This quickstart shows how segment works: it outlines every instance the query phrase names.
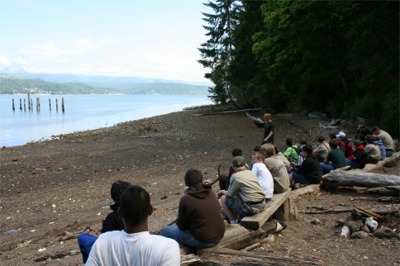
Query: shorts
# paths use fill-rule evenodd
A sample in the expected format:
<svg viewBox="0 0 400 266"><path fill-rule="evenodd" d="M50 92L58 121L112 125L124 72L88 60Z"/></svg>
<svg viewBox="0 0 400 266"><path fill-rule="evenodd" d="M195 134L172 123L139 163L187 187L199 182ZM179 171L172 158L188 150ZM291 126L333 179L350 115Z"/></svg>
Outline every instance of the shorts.
<svg viewBox="0 0 400 266"><path fill-rule="evenodd" d="M226 196L225 202L228 208L233 211L236 212L238 212L243 209L242 208L244 203L240 196L236 195L232 197L230 196Z"/></svg>

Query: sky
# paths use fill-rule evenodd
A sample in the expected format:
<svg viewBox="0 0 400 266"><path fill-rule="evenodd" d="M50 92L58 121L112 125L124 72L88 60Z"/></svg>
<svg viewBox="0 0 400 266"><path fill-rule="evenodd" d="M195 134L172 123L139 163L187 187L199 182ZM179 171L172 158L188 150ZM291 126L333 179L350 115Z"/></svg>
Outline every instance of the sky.
<svg viewBox="0 0 400 266"><path fill-rule="evenodd" d="M203 77L207 70L196 61L200 59L199 46L208 40L203 27L204 23L202 12L211 13L202 0L0 0L0 72L12 72L23 71L31 73L59 73L116 76L129 76L200 82L210 82Z"/></svg>

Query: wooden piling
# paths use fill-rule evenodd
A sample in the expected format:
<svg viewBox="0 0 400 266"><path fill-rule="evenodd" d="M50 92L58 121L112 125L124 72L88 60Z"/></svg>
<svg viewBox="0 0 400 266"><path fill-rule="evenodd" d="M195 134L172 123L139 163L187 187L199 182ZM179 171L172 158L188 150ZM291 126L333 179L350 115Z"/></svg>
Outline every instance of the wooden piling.
<svg viewBox="0 0 400 266"><path fill-rule="evenodd" d="M65 110L64 98L62 96L62 111L64 114Z"/></svg>
<svg viewBox="0 0 400 266"><path fill-rule="evenodd" d="M55 99L56 103L56 112L58 112L58 99Z"/></svg>
<svg viewBox="0 0 400 266"><path fill-rule="evenodd" d="M49 97L49 110L51 113L51 99Z"/></svg>
<svg viewBox="0 0 400 266"><path fill-rule="evenodd" d="M22 99L20 97L19 101L20 99L20 109L22 112Z"/></svg>
<svg viewBox="0 0 400 266"><path fill-rule="evenodd" d="M40 112L40 99L38 96L36 99L36 111L39 112Z"/></svg>
<svg viewBox="0 0 400 266"><path fill-rule="evenodd" d="M28 93L28 110L31 110L31 102L30 93Z"/></svg>
<svg viewBox="0 0 400 266"><path fill-rule="evenodd" d="M24 99L24 111L26 111L26 99Z"/></svg>
<svg viewBox="0 0 400 266"><path fill-rule="evenodd" d="M15 106L14 97L12 100L12 110L15 111Z"/></svg>

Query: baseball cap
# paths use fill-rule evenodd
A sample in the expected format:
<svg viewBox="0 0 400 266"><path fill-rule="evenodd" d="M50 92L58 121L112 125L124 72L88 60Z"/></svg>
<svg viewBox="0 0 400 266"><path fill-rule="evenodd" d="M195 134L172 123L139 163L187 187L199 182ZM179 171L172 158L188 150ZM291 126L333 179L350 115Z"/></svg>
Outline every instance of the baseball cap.
<svg viewBox="0 0 400 266"><path fill-rule="evenodd" d="M237 156L233 158L232 165L235 167L240 167L245 166L246 162L244 157L242 156Z"/></svg>
<svg viewBox="0 0 400 266"><path fill-rule="evenodd" d="M335 136L338 138L342 137L346 137L346 134L342 131L341 131Z"/></svg>

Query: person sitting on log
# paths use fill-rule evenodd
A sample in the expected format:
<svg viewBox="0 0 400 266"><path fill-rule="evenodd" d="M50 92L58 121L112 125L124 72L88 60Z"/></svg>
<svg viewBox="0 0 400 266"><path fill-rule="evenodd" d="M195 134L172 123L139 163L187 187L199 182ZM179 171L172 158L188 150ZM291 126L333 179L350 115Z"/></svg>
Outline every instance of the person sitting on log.
<svg viewBox="0 0 400 266"><path fill-rule="evenodd" d="M336 136L337 139L339 143L339 147L345 155L345 158L350 158L352 157L353 149L353 145L351 141L347 138L346 134L342 131L340 131Z"/></svg>
<svg viewBox="0 0 400 266"><path fill-rule="evenodd" d="M344 153L339 149L338 148L338 141L334 139L329 140L330 150L324 162L320 163L322 170L322 174L324 174L328 173L332 170L343 167L348 166L348 164L345 157L344 158Z"/></svg>
<svg viewBox="0 0 400 266"><path fill-rule="evenodd" d="M229 186L231 177L235 170L234 169L231 164L228 173L220 175L219 178L219 185L221 190L227 190ZM236 148L231 151L232 157L241 156L242 156L242 150L239 148ZM246 162L248 169L251 169L251 165L252 166L250 162Z"/></svg>
<svg viewBox="0 0 400 266"><path fill-rule="evenodd" d="M282 160L276 153L276 149L274 145L270 143L268 143L261 146L261 150L266 158L264 161L274 180L274 193L282 193L288 190L290 187L289 177L287 168L285 164Z"/></svg>
<svg viewBox="0 0 400 266"><path fill-rule="evenodd" d="M357 140L356 139L353 143L354 150L353 153L352 157L350 159L351 162L350 163L352 169L363 169L365 166L366 165L368 156L364 149L364 146L361 141Z"/></svg>
<svg viewBox="0 0 400 266"><path fill-rule="evenodd" d="M219 191L218 196L220 196L220 203L228 219L230 224L234 224L240 222L243 217L256 214L262 211L265 205L265 195L262 191L256 175L246 167L246 159L242 156L237 156L233 158L232 164L236 172L232 176L231 183L228 189Z"/></svg>
<svg viewBox="0 0 400 266"><path fill-rule="evenodd" d="M158 235L151 234L148 230L148 217L152 214L154 209L151 204L149 193L142 187L135 185L130 185L122 194L120 198L120 205L118 212L122 219L124 226L124 230L118 231L112 231L101 234L94 244L88 258L86 265L143 265L180 265L180 253L179 244L174 240Z"/></svg>
<svg viewBox="0 0 400 266"><path fill-rule="evenodd" d="M318 145L315 149L315 154L317 158L320 162L324 162L330 150L329 144L328 144L323 136L319 136L317 139L318 143L319 143Z"/></svg>
<svg viewBox="0 0 400 266"><path fill-rule="evenodd" d="M287 148L284 153L285 157L291 162L297 163L299 156L296 149L297 149L297 145L294 145L293 143L293 139L291 138L286 138L286 142Z"/></svg>
<svg viewBox="0 0 400 266"><path fill-rule="evenodd" d="M185 195L180 199L178 211L178 217L175 225L166 226L160 231L160 235L174 239L179 243L190 248L209 248L218 244L223 237L225 232L225 224L221 214L221 206L218 200L217 195L212 189L211 184L203 184L203 176L200 170L191 168L184 175L185 184L188 188Z"/></svg>
<svg viewBox="0 0 400 266"><path fill-rule="evenodd" d="M118 180L111 185L111 197L114 202L109 208L113 211L108 214L102 224L101 234L110 231L119 230L123 230L124 226L123 222L118 213L118 209L120 205L120 197L124 190L132 184L121 180ZM77 241L82 255L84 264L86 262L88 257L91 249L94 243L98 237L87 233L82 233L78 235Z"/></svg>
<svg viewBox="0 0 400 266"><path fill-rule="evenodd" d="M379 162L381 159L381 153L379 147L374 143L374 139L371 134L366 136L367 144L364 149L367 155L367 163L375 164Z"/></svg>
<svg viewBox="0 0 400 266"><path fill-rule="evenodd" d="M262 152L258 151L252 155L252 160L253 166L251 170L252 172L256 174L262 190L265 195L265 201L267 202L271 199L273 195L273 191L274 187L273 178L270 172L267 168L264 162L265 158L264 154Z"/></svg>
<svg viewBox="0 0 400 266"><path fill-rule="evenodd" d="M372 129L375 140L380 140L382 141L385 148L386 156L387 157L388 157L392 156L395 151L395 147L393 139L389 133L383 130L376 126Z"/></svg>
<svg viewBox="0 0 400 266"><path fill-rule="evenodd" d="M301 166L296 167L294 163L292 163L294 167L292 172L290 175L290 182L293 190L294 188L295 190L296 184L301 184L305 185L312 184L319 184L321 180L322 174L320 163L317 158L313 154L313 149L311 145L308 144L302 147L302 156L305 158Z"/></svg>

